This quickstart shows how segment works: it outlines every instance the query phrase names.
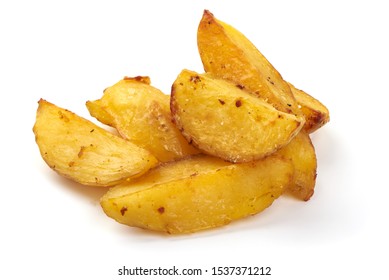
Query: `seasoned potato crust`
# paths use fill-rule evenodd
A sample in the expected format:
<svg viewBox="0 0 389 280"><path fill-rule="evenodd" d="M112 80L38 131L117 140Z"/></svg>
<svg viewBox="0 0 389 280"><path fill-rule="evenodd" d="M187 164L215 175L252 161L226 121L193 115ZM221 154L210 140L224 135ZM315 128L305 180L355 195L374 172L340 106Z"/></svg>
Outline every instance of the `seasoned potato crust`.
<svg viewBox="0 0 389 280"><path fill-rule="evenodd" d="M262 158L274 152L287 144L300 130L304 124L304 120L294 115L279 111L261 99L249 94L230 82L212 77L206 74L200 74L184 69L177 78L172 87L171 100L171 109L174 121L187 140L205 152L232 162L245 162Z"/></svg>
<svg viewBox="0 0 389 280"><path fill-rule="evenodd" d="M152 167L156 165L157 161L149 152L139 147L132 143L112 134L97 126L91 122L71 112L46 101L41 98L37 112L36 121L33 129L36 141L39 147L42 157L51 168L60 174L73 180L85 185L98 186L111 186L120 182L127 178L141 175Z"/></svg>
<svg viewBox="0 0 389 280"><path fill-rule="evenodd" d="M287 160L274 156L261 160L248 163L236 164L229 163L209 156L193 156L187 159L165 164L154 169L141 178L125 183L111 189L101 200L101 204L106 214L120 223L132 226L175 234L192 232L224 225L241 218L261 212L272 204L286 189L293 175L293 165Z"/></svg>

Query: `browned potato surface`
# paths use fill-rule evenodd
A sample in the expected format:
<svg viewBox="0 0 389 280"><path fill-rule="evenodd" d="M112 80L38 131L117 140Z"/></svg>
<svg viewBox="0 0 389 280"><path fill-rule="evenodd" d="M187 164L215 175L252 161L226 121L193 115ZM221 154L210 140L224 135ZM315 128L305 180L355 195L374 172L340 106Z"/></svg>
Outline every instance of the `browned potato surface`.
<svg viewBox="0 0 389 280"><path fill-rule="evenodd" d="M157 164L157 160L147 151L130 142L123 139L108 132L89 121L71 112L46 101L41 99L38 107L35 124L33 129L36 141L39 147L42 157L51 168L60 174L84 185L99 186L111 186L120 182L130 177L135 177L141 175Z"/></svg>
<svg viewBox="0 0 389 280"><path fill-rule="evenodd" d="M95 117L105 124L115 127L122 136L139 146L148 150L161 162L179 159L188 155L199 153L199 151L189 144L172 122L169 104L170 97L154 87L150 86L150 79L147 77L136 77L132 78L125 78L114 85L106 89L102 98L94 101L88 101L86 105L91 115Z"/></svg>
<svg viewBox="0 0 389 280"><path fill-rule="evenodd" d="M211 73L220 78L229 80L238 86L260 97L274 106L278 110L288 113L301 114L296 101L287 83L273 66L253 44L240 32L231 26L215 18L213 14L205 10L199 25L197 35L198 48L205 71Z"/></svg>
<svg viewBox="0 0 389 280"><path fill-rule="evenodd" d="M261 158L270 154L287 144L300 130L304 124L304 120L294 115L279 111L263 100L244 91L227 81L214 78L208 74L200 74L184 69L177 78L172 87L171 100L171 109L174 121L187 140L205 152L232 162L245 162Z"/></svg>
<svg viewBox="0 0 389 280"><path fill-rule="evenodd" d="M299 105L301 111L305 117L306 121L303 129L307 132L311 133L315 131L324 125L329 122L330 118L329 112L325 105L324 106L321 102L302 90L295 88L290 82L289 84L291 89Z"/></svg>
<svg viewBox="0 0 389 280"><path fill-rule="evenodd" d="M228 163L219 159L203 155L199 155L182 160L161 165L140 178L122 184L109 190L107 194L101 199L101 204L106 214L120 223L131 226L170 233L174 234L192 232L224 225L241 218L258 213L271 205L276 198L280 196L287 187L293 175L293 167L290 161L275 156L271 156L261 160L248 163L236 164Z"/></svg>
<svg viewBox="0 0 389 280"><path fill-rule="evenodd" d="M283 79L276 69L245 35L233 27L219 20L210 12L205 9L197 31L197 43L205 74L183 69L173 83L170 97L151 85L150 78L146 76L126 77L105 90L101 99L85 102L90 114L104 124L115 128L120 136L111 133L89 121L67 110L40 99L33 131L43 160L58 174L85 185L105 187L111 187L100 200L101 207L107 216L124 225L173 234L190 233L221 226L263 211L285 192L303 201L308 201L314 193L316 180L317 160L310 134L330 121L329 111L321 102Z"/></svg>

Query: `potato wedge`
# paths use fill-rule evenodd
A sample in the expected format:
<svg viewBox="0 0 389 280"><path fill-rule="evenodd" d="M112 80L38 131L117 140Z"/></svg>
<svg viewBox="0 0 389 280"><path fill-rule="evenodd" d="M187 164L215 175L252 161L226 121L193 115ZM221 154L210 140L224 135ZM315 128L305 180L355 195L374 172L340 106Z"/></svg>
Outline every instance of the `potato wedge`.
<svg viewBox="0 0 389 280"><path fill-rule="evenodd" d="M197 35L198 48L205 71L211 73L220 78L230 80L238 86L262 98L279 110L288 113L292 113L297 115L301 115L299 108L289 86L279 73L255 46L240 32L231 26L215 18L213 14L205 10L199 25Z"/></svg>
<svg viewBox="0 0 389 280"><path fill-rule="evenodd" d="M164 162L177 159L200 152L197 149L190 145L171 121L171 115L169 105L170 97L150 85L150 79L147 77L135 77L133 78L125 78L114 85L106 89L102 98L95 101L88 101L86 105L91 115L103 123L115 127L123 138L129 140L137 145L150 151L159 161Z"/></svg>
<svg viewBox="0 0 389 280"><path fill-rule="evenodd" d="M184 69L177 78L172 87L171 100L171 109L174 122L188 141L205 152L232 162L245 162L258 159L268 155L286 145L302 128L304 120L294 115L279 111L263 100L247 93L226 80L216 79L208 74L200 74Z"/></svg>
<svg viewBox="0 0 389 280"><path fill-rule="evenodd" d="M307 93L302 90L298 89L293 85L290 82L289 85L299 105L301 111L305 117L306 122L303 129L307 132L311 133L315 131L324 125L329 122L330 118L329 112L325 105L324 105L319 101Z"/></svg>
<svg viewBox="0 0 389 280"><path fill-rule="evenodd" d="M289 186L288 191L291 195L301 200L308 201L314 193L314 189L316 181L317 160L315 150L310 138L309 133L302 131L295 137L292 140L289 144L278 151L277 152L278 155L281 155L288 159L290 159L293 164L295 170L293 180Z"/></svg>
<svg viewBox="0 0 389 280"><path fill-rule="evenodd" d="M89 121L71 112L46 101L41 98L37 111L36 120L33 131L43 159L50 167L58 173L75 181L85 185L98 186L111 186L127 178L141 175L157 164L157 160L147 151L130 142L123 139L108 132Z"/></svg>
<svg viewBox="0 0 389 280"><path fill-rule="evenodd" d="M167 163L155 168L143 176L130 182L126 182L109 190L101 200L101 205L107 215L120 223L131 226L174 234L192 232L225 225L235 220L258 213L272 204L274 200L280 196L289 183L293 173L293 167L290 161L274 156L248 163L236 164L228 163L219 159L203 155L197 155L179 161Z"/></svg>

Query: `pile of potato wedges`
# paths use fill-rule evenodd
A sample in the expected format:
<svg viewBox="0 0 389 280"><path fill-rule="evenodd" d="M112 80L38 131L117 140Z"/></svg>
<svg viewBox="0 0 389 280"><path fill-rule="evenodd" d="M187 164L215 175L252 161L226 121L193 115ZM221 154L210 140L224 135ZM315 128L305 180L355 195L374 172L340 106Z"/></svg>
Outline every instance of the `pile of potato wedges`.
<svg viewBox="0 0 389 280"><path fill-rule="evenodd" d="M310 135L329 121L329 111L321 102L284 80L280 74L261 53L241 32L214 17L212 13L205 10L198 28L197 43L205 74L185 69L173 80L170 96L151 86L149 76L126 77L105 90L101 99L86 102L87 108L92 116L102 123L116 129L119 134L114 134L71 112L42 99L38 103L36 121L33 130L42 157L49 167L59 174L84 185L109 188L106 194L101 198L101 206L106 214L120 223L131 226L174 234L179 233L188 233L224 225L241 218L256 214L267 208L282 194L287 193L305 202L313 195L316 178L317 161Z"/></svg>

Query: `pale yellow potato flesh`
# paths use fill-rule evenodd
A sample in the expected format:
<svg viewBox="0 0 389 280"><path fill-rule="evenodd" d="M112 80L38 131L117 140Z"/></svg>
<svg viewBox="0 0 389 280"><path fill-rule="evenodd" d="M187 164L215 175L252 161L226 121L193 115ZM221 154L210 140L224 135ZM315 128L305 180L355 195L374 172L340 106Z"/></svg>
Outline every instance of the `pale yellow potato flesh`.
<svg viewBox="0 0 389 280"><path fill-rule="evenodd" d="M223 79L226 79L234 83L238 86L258 96L274 106L278 110L288 113L292 113L297 115L301 115L298 105L287 82L283 79L281 75L257 48L253 44L247 37L233 27L215 18L213 14L205 10L202 18L199 24L197 35L197 42L200 55L205 71Z"/></svg>
<svg viewBox="0 0 389 280"><path fill-rule="evenodd" d="M125 78L114 85L106 89L102 98L94 101L88 101L86 105L91 115L103 123L116 128L122 137L151 152L159 161L164 162L177 159L200 152L189 144L172 122L169 104L170 97L151 85L149 77L135 77L133 78Z"/></svg>
<svg viewBox="0 0 389 280"><path fill-rule="evenodd" d="M171 109L174 122L188 141L206 153L233 162L245 162L262 158L276 151L287 144L300 131L304 124L304 120L294 115L279 111L265 101L242 90L226 80L217 79L207 74L200 74L184 69L179 75L172 86L171 101Z"/></svg>
<svg viewBox="0 0 389 280"><path fill-rule="evenodd" d="M151 153L144 149L139 147L134 144L108 132L89 121L67 110L41 99L37 111L36 120L33 130L36 142L39 147L41 155L45 162L54 170L61 175L68 178L85 185L98 186L112 186L128 178L141 175L156 165L158 161Z"/></svg>
<svg viewBox="0 0 389 280"><path fill-rule="evenodd" d="M329 111L325 105L315 98L304 91L297 88L289 82L289 85L299 105L301 111L305 117L306 121L303 130L309 133L315 132L317 130L330 121L330 116Z"/></svg>
<svg viewBox="0 0 389 280"><path fill-rule="evenodd" d="M131 226L174 234L193 232L225 225L235 220L259 213L271 205L275 199L279 197L288 186L293 175L293 166L288 160L275 156L271 156L261 160L248 163L232 164L219 159L204 155L199 155L178 161L164 164L152 170L140 178L124 183L109 190L101 200L101 205L107 215L120 223Z"/></svg>
<svg viewBox="0 0 389 280"><path fill-rule="evenodd" d="M314 193L315 184L316 182L317 160L315 150L310 138L309 133L302 131L295 137L292 140L288 145L279 150L276 154L281 155L288 159L290 159L293 164L295 170L293 179L289 186L288 191L291 195L301 200L308 201Z"/></svg>

